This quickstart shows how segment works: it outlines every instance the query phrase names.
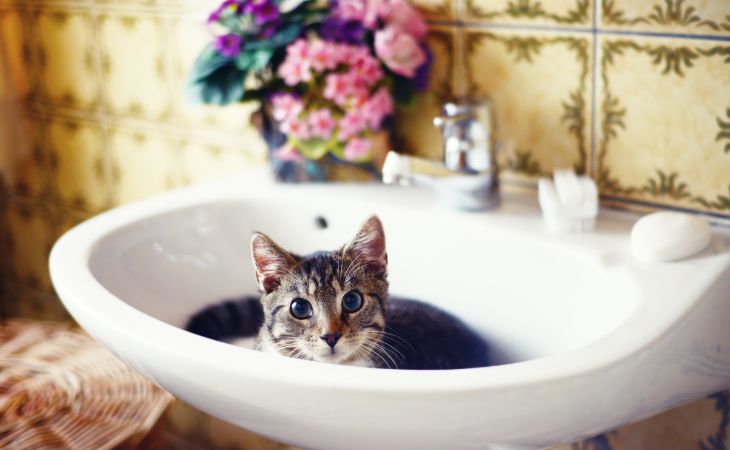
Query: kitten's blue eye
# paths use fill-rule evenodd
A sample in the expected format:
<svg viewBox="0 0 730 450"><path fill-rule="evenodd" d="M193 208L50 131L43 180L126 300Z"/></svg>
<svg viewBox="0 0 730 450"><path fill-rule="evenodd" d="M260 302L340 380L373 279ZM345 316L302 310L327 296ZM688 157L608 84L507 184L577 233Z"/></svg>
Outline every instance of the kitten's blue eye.
<svg viewBox="0 0 730 450"><path fill-rule="evenodd" d="M363 301L362 296L356 291L348 291L343 297L342 301L342 305L344 310L350 313L356 312L358 310L362 307Z"/></svg>
<svg viewBox="0 0 730 450"><path fill-rule="evenodd" d="M290 312L292 316L298 319L306 319L312 316L312 307L310 303L306 300L301 298L295 298L290 305Z"/></svg>

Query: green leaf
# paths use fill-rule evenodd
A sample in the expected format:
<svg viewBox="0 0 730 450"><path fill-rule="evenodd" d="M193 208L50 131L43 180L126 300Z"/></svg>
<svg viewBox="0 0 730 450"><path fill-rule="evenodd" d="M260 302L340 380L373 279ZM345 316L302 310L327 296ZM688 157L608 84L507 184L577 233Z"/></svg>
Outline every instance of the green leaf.
<svg viewBox="0 0 730 450"><path fill-rule="evenodd" d="M236 66L243 71L252 72L256 72L266 67L270 60L274 52L272 49L264 48L245 51L242 51L236 59Z"/></svg>
<svg viewBox="0 0 730 450"><path fill-rule="evenodd" d="M296 147L305 158L312 160L317 160L321 158L328 153L329 149L329 142L321 139L310 139L296 142Z"/></svg>
<svg viewBox="0 0 730 450"><path fill-rule="evenodd" d="M242 102L253 101L262 101L266 98L267 94L270 90L261 88L263 89L249 89L245 91L241 99Z"/></svg>
<svg viewBox="0 0 730 450"><path fill-rule="evenodd" d="M287 23L273 36L269 39L250 42L246 42L243 47L243 51L247 51L257 49L270 49L272 50L287 45L296 39L299 35L302 28L300 24L296 23Z"/></svg>
<svg viewBox="0 0 730 450"><path fill-rule="evenodd" d="M409 79L395 74L392 78L393 86L391 90L392 95L395 102L400 105L408 105L414 98L417 92L413 82Z"/></svg>
<svg viewBox="0 0 730 450"><path fill-rule="evenodd" d="M248 71L239 69L236 65L235 59L222 55L211 46L208 46L196 60L186 82L186 98L193 103L200 103L224 105L240 101L244 94L244 80Z"/></svg>

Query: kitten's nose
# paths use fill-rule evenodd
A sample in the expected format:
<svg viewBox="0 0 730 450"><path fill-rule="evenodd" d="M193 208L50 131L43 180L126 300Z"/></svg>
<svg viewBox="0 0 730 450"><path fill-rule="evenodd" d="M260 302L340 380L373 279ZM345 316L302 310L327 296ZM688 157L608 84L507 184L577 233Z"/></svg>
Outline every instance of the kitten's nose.
<svg viewBox="0 0 730 450"><path fill-rule="evenodd" d="M339 339L341 338L342 334L340 333L329 333L331 334L326 334L321 336L321 339L325 341L330 347L334 349L335 346Z"/></svg>

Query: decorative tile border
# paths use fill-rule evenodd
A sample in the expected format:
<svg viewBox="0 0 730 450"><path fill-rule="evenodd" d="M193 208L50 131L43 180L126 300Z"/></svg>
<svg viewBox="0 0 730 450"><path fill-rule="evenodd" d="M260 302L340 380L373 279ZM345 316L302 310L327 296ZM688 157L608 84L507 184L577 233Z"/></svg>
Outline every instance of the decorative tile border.
<svg viewBox="0 0 730 450"><path fill-rule="evenodd" d="M660 31L681 34L709 34L728 35L730 31L730 3L722 0L713 1L691 0L656 0L646 1L618 0L602 0L600 7L600 18L599 23L601 27L648 31Z"/></svg>
<svg viewBox="0 0 730 450"><path fill-rule="evenodd" d="M501 150L510 153L501 157L502 163L512 174L525 180L552 173L555 168L571 166L579 173L586 173L589 167L590 127L591 71L592 51L591 40L582 35L546 33L519 34L502 31L469 30L466 40L469 94L473 96L489 95L494 99L498 120L497 133L501 143L514 147ZM523 80L531 79L532 85L517 93L500 84L492 86L494 93L478 78L476 74L494 73L513 73L524 68ZM494 47L489 57L494 66L480 67L484 60L479 48L486 43L497 45L511 59L498 59ZM563 82L557 89L565 89L559 98L547 99L546 90L553 90L557 87L550 83L558 79ZM554 62L542 54L551 51L551 57L561 56L560 64L567 64L556 69ZM551 120L556 123L537 132L536 122L546 122ZM508 107L519 109L523 117L514 117L515 112L509 113ZM531 92L536 94L534 99L525 97ZM529 138L532 144L520 142Z"/></svg>
<svg viewBox="0 0 730 450"><path fill-rule="evenodd" d="M593 6L593 0L550 0L546 1L532 0L464 0L466 4L464 20L469 21L511 23L540 23L555 24L565 26L590 26L592 22Z"/></svg>
<svg viewBox="0 0 730 450"><path fill-rule="evenodd" d="M84 109L95 109L101 104L101 97L94 43L94 26L92 16L81 12L71 12L49 8L45 10L33 10L30 28L35 52L35 62L39 84L34 96L35 100L46 101L59 105ZM65 49L62 60L57 59L60 55L59 49Z"/></svg>
<svg viewBox="0 0 730 450"><path fill-rule="evenodd" d="M640 57L652 65L653 73L643 77L655 76L658 81L665 80L677 89L697 89L702 80L688 81L686 75L712 60L715 73L730 62L730 45L723 45L676 40L602 38L601 43L601 90L599 112L597 154L595 177L602 193L615 197L653 201L658 205L681 206L702 211L725 213L730 212L730 159L727 147L721 141L729 137L730 124L719 113L730 114L730 99L715 118L707 115L705 109L717 104L717 92L707 92L708 98L695 98L696 105L687 105L691 112L685 116L688 122L659 123L645 133L672 132L671 126L679 127L685 135L694 136L695 148L687 147L681 150L686 161L688 151L705 162L706 167L711 159L715 174L699 168L694 168L694 178L677 167L671 167L672 156L681 154L677 148L646 148L641 155L630 156L625 149L621 152L623 169L615 169L609 161L617 141L632 125L636 131L641 117L634 117L627 123L628 105L634 100L629 95L616 93L614 74L621 63L621 58ZM640 166L646 166L646 157L661 163L641 182L628 182L624 180L629 170L634 172L639 157L643 158ZM694 185L713 175L717 192L711 193ZM665 112L685 106L672 103L671 97L657 98ZM707 116L702 131L695 119L699 113ZM726 67L724 77L726 83L730 82L730 67ZM623 71L629 74L636 69L633 65ZM650 142L653 137L647 136L639 142ZM633 136L642 137L640 130L634 132ZM727 167L723 186L723 167ZM711 72L709 65L703 73Z"/></svg>
<svg viewBox="0 0 730 450"><path fill-rule="evenodd" d="M423 16L425 18L430 21L447 21L455 19L457 13L456 9L460 0L413 0L413 3Z"/></svg>
<svg viewBox="0 0 730 450"><path fill-rule="evenodd" d="M142 120L167 121L171 118L173 109L168 65L164 51L163 40L165 35L160 17L142 17L131 14L104 14L99 15L99 43L105 107L109 115L129 117ZM142 67L146 67L146 74L142 72ZM136 92L144 88L145 92Z"/></svg>

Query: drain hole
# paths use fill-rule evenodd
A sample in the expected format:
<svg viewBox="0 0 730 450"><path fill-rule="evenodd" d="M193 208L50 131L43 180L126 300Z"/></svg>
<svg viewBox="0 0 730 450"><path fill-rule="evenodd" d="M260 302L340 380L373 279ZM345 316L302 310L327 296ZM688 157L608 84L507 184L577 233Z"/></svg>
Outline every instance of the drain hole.
<svg viewBox="0 0 730 450"><path fill-rule="evenodd" d="M326 219L322 216L317 216L315 219L315 226L320 229L324 229L328 228L328 223Z"/></svg>

